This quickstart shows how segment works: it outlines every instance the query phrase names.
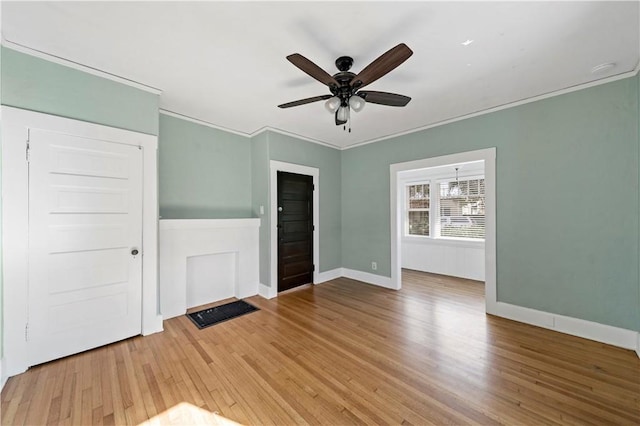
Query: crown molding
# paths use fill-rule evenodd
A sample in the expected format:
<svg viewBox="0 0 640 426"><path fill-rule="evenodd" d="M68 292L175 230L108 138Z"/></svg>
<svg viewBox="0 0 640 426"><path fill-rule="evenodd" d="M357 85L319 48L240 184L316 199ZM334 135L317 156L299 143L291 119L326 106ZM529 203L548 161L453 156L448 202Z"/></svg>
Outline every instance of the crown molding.
<svg viewBox="0 0 640 426"><path fill-rule="evenodd" d="M441 126L499 111L554 97L609 83L638 75L640 71L640 61L634 70L609 77L577 85L509 103L463 115L431 124L419 127L354 144L343 147L342 150L346 150L406 135Z"/></svg>
<svg viewBox="0 0 640 426"><path fill-rule="evenodd" d="M259 135L265 132L270 132L275 133L305 141L340 150L341 148L337 145L332 144L280 129L268 126L265 126L253 132L249 133L239 131L231 129L200 119L165 109L159 109L160 114L166 115L218 130L230 133L247 138L251 138Z"/></svg>
<svg viewBox="0 0 640 426"><path fill-rule="evenodd" d="M244 137L250 138L251 134L235 130L214 124L210 122L173 111L161 108L158 113L180 119L214 129L222 131Z"/></svg>
<svg viewBox="0 0 640 426"><path fill-rule="evenodd" d="M0 43L6 48L45 60L77 70L96 76L120 83L147 92L157 95L161 95L162 90L133 80L92 67L41 51L8 40L2 36Z"/></svg>
<svg viewBox="0 0 640 426"><path fill-rule="evenodd" d="M422 126L345 146L334 144L269 126L262 127L250 133L235 130L214 124L210 122L165 109L159 109L159 113L237 135L249 138L254 137L268 131L287 136L339 150L346 150L407 135L445 125L487 114L566 94L638 75L640 71L640 60L633 70L605 78L577 85L494 107L459 116ZM7 48L97 76L107 79L158 95L162 95L162 90L139 82L53 55L8 40L2 36L0 43Z"/></svg>
<svg viewBox="0 0 640 426"><path fill-rule="evenodd" d="M333 144L315 139L304 136L294 133L286 131L281 129L275 128L268 126L266 126L250 134L252 138L264 132L268 132L277 133L282 135L317 144L339 150L344 149L338 145Z"/></svg>

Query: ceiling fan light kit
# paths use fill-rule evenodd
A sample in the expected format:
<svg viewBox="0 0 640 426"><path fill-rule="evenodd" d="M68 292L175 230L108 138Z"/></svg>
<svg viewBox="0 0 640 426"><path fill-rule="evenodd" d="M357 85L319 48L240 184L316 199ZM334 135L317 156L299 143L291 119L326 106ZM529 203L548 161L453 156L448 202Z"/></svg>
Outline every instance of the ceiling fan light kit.
<svg viewBox="0 0 640 426"><path fill-rule="evenodd" d="M336 109L337 111L341 104L341 101L339 97L335 96L334 96L330 98L325 102L325 107L329 113L335 113Z"/></svg>
<svg viewBox="0 0 640 426"><path fill-rule="evenodd" d="M335 122L337 126L343 125L345 130L350 118L350 110L357 112L361 111L367 102L386 106L405 107L412 98L394 93L359 90L380 78L396 68L410 57L414 53L402 42L379 57L366 67L357 75L349 71L354 62L350 56L342 56L335 60L335 64L339 71L332 76L308 59L297 53L287 56L287 58L291 63L310 76L328 87L332 95L322 95L278 105L281 108L287 108L325 100L325 109L335 115Z"/></svg>

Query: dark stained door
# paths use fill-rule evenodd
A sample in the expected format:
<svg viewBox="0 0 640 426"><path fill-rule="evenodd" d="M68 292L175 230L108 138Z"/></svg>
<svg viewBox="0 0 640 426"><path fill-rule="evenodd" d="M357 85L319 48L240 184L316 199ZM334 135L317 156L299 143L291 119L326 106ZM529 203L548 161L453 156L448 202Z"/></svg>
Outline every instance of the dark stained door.
<svg viewBox="0 0 640 426"><path fill-rule="evenodd" d="M278 219L278 291L284 291L305 284L313 282L313 188L313 177L309 176L279 171L277 178Z"/></svg>

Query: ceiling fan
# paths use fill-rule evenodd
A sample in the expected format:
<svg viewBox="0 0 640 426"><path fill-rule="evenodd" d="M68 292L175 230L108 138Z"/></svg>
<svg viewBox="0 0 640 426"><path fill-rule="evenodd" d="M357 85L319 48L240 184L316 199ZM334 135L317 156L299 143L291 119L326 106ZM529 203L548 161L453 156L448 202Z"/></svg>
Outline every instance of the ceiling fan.
<svg viewBox="0 0 640 426"><path fill-rule="evenodd" d="M359 73L355 74L349 71L353 63L353 58L346 56L342 56L336 59L335 64L339 71L332 76L308 59L297 53L287 56L287 60L313 78L329 87L331 94L317 96L278 105L279 108L289 108L319 101L325 101L325 108L330 112L335 114L335 122L337 126L346 124L350 117L350 108L357 112L364 108L365 102L389 106L404 107L412 98L399 94L375 91L359 90L393 70L409 58L414 53L406 44L401 43L391 49L372 62Z"/></svg>

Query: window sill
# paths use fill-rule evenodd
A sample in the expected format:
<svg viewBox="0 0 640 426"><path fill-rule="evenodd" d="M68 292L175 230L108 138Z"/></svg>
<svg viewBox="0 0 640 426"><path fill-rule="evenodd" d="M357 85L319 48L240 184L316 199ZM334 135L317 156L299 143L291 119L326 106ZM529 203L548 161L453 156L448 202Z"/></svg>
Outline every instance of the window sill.
<svg viewBox="0 0 640 426"><path fill-rule="evenodd" d="M451 246L477 248L484 248L485 244L484 240L469 239L461 238L454 238L440 237L436 238L427 236L408 236L406 235L402 237L403 242L414 244L434 245Z"/></svg>

